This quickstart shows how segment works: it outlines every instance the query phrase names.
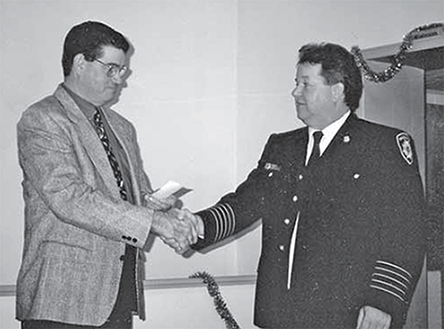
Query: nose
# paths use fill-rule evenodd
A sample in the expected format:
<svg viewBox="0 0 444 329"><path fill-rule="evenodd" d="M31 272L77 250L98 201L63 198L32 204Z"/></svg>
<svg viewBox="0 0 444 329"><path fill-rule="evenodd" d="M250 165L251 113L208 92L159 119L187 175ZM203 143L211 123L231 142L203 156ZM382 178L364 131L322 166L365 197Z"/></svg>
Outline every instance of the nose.
<svg viewBox="0 0 444 329"><path fill-rule="evenodd" d="M291 93L294 98L300 97L301 95L302 88L300 86L296 86L292 91Z"/></svg>
<svg viewBox="0 0 444 329"><path fill-rule="evenodd" d="M120 74L116 74L112 77L112 81L117 84L119 85L123 83L124 79L123 78Z"/></svg>

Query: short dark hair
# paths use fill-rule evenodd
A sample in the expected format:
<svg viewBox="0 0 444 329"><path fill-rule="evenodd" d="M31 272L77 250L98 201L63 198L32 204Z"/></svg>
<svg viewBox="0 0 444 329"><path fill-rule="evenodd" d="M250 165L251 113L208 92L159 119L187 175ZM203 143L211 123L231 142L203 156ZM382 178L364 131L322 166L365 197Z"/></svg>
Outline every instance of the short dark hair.
<svg viewBox="0 0 444 329"><path fill-rule="evenodd" d="M100 22L92 21L88 21L73 27L68 33L65 39L64 43L62 60L63 72L65 77L71 73L74 58L77 54L82 53L87 61L92 61L103 56L103 51L102 47L110 45L115 47L115 48L123 50L125 54L128 52L130 45L123 35L110 27Z"/></svg>
<svg viewBox="0 0 444 329"><path fill-rule="evenodd" d="M344 84L345 103L353 113L358 108L363 89L363 85L361 72L355 61L353 54L340 45L328 43L322 43L318 44L310 43L301 47L299 51L299 59L298 64L308 63L313 65L318 64L322 65L321 75L329 86L340 82Z"/></svg>

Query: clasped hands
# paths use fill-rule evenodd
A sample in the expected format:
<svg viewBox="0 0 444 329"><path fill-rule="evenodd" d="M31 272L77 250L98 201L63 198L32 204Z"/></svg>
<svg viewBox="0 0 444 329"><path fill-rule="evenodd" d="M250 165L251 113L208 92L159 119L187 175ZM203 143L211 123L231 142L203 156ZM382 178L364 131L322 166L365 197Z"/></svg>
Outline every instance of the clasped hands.
<svg viewBox="0 0 444 329"><path fill-rule="evenodd" d="M191 245L197 242L199 236L203 236L204 232L204 227L203 222L199 216L193 214L187 209L179 209L174 207L178 199L172 196L166 199L160 200L149 195L148 194L145 198L148 207L155 210L153 220L152 229L161 239L165 243L175 250L177 253L182 254L189 250Z"/></svg>

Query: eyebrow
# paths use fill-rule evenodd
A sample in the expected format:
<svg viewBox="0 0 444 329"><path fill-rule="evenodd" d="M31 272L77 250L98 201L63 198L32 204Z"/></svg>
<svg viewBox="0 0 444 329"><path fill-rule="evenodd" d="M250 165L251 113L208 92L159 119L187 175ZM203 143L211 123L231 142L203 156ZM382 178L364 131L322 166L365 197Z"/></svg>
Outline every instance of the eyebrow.
<svg viewBox="0 0 444 329"><path fill-rule="evenodd" d="M117 63L113 62L110 62L103 60L103 63L107 65L111 65L119 67L127 66L125 64L121 65Z"/></svg>
<svg viewBox="0 0 444 329"><path fill-rule="evenodd" d="M108 62L105 64L110 65L114 65L112 66L121 67L126 65L122 65L112 62Z"/></svg>

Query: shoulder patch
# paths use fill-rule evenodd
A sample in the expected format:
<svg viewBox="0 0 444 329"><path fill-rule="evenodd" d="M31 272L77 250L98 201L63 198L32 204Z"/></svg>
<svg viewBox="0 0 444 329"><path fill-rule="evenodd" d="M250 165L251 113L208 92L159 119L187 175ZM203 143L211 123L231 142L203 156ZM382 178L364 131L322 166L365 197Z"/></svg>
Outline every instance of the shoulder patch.
<svg viewBox="0 0 444 329"><path fill-rule="evenodd" d="M397 144L401 154L405 161L410 165L413 163L413 153L411 145L410 138L408 134L404 132L400 133L396 136L396 138Z"/></svg>

